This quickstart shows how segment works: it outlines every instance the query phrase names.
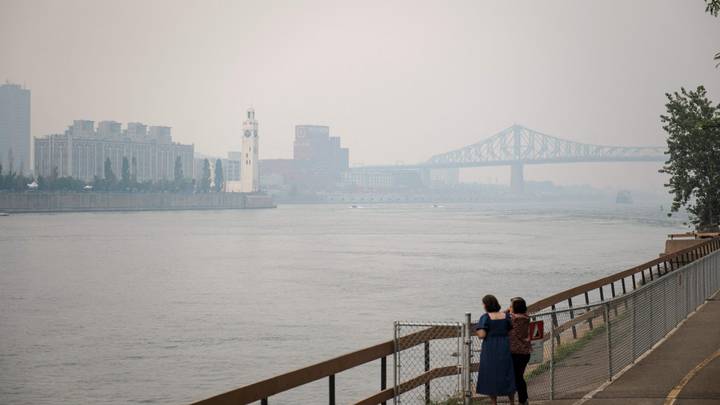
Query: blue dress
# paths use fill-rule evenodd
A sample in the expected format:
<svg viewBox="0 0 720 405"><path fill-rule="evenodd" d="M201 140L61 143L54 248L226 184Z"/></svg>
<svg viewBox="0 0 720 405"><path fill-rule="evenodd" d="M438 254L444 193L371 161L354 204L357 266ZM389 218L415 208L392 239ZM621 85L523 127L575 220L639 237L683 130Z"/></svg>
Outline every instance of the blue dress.
<svg viewBox="0 0 720 405"><path fill-rule="evenodd" d="M482 346L476 390L478 394L493 396L503 396L513 394L516 390L512 360L510 349L508 332L512 327L510 314L506 314L505 319L492 320L488 314L483 314L478 323L476 329L484 329L488 335L482 340Z"/></svg>

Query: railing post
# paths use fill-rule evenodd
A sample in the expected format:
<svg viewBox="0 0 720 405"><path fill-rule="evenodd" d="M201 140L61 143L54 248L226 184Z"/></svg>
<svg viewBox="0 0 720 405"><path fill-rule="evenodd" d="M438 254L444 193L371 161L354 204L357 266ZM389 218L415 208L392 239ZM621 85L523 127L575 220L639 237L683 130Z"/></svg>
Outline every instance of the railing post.
<svg viewBox="0 0 720 405"><path fill-rule="evenodd" d="M576 327L573 323L572 329L573 339L577 339L577 334ZM572 301L572 297L568 298L568 304L569 308L572 308L573 306ZM569 311L570 319L573 320L574 318L574 312L572 309Z"/></svg>
<svg viewBox="0 0 720 405"><path fill-rule="evenodd" d="M261 405L268 405L268 398L264 398L262 399L261 400Z"/></svg>
<svg viewBox="0 0 720 405"><path fill-rule="evenodd" d="M427 340L424 344L424 371L427 372L430 370L430 342ZM430 396L430 380L425 385L425 403L430 404L431 397Z"/></svg>
<svg viewBox="0 0 720 405"><path fill-rule="evenodd" d="M551 314L552 325L553 329L558 327L558 324L557 315L555 311L556 309L555 304L551 305L552 315ZM558 334L556 338L557 340L558 346L560 343L560 335Z"/></svg>
<svg viewBox="0 0 720 405"><path fill-rule="evenodd" d="M611 334L610 317L609 304L604 304L604 311L606 331L607 342L608 360L608 381L612 381L613 372L612 371L612 353Z"/></svg>
<svg viewBox="0 0 720 405"><path fill-rule="evenodd" d="M472 353L471 349L472 339L472 328L471 313L467 312L465 315L465 324L464 343L463 348L464 352L463 361L463 373L462 375L463 381L464 394L463 405L470 405L472 401L472 384L471 379Z"/></svg>
<svg viewBox="0 0 720 405"><path fill-rule="evenodd" d="M329 405L335 405L335 375L333 374L329 376Z"/></svg>
<svg viewBox="0 0 720 405"><path fill-rule="evenodd" d="M383 356L381 359L381 387L380 385L381 391L384 391L387 387L387 356ZM386 401L382 401L382 405L386 405Z"/></svg>
<svg viewBox="0 0 720 405"><path fill-rule="evenodd" d="M588 305L590 304L589 300L589 296L587 291L585 291L584 294L585 301L586 305ZM593 330L593 326L592 317L589 317L587 323L588 321L589 329L592 330Z"/></svg>

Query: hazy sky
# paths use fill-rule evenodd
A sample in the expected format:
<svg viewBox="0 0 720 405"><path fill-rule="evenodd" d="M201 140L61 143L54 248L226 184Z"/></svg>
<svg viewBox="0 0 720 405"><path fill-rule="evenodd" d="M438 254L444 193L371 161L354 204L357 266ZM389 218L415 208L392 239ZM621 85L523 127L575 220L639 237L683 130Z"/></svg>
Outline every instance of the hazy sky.
<svg viewBox="0 0 720 405"><path fill-rule="evenodd" d="M327 124L350 150L351 162L369 164L424 161L431 155L474 143L516 122L543 132L583 142L626 145L664 145L664 138L658 117L664 110L664 92L704 84L715 101L720 99L720 70L715 68L711 56L720 49L720 20L705 13L703 0L561 1L251 1L0 1L0 79L25 84L32 90L32 135L62 132L73 119L135 121L172 126L175 140L194 144L199 153L225 156L227 151L240 149L240 128L245 107L254 106L261 124L261 158L291 157L294 124ZM663 183L656 164L535 166L526 170L526 178L599 185L656 188ZM508 169L481 172L479 178L507 177Z"/></svg>

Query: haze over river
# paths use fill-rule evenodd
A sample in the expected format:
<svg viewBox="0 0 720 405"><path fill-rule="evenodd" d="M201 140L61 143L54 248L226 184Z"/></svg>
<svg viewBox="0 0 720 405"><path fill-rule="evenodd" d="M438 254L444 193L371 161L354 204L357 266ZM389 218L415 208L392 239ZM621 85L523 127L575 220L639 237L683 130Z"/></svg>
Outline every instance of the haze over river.
<svg viewBox="0 0 720 405"><path fill-rule="evenodd" d="M266 210L111 213L26 214L0 218L0 404L117 404L138 403L183 404L392 338L394 319L461 321L466 310L479 317L481 296L494 292L504 305L511 296L522 295L530 301L654 258L662 250L666 234L686 230L678 219L668 219L657 206L519 204L380 205L356 208L323 205L289 206ZM379 389L379 361L337 376L338 403L359 400ZM326 380L271 399L270 403L326 403Z"/></svg>

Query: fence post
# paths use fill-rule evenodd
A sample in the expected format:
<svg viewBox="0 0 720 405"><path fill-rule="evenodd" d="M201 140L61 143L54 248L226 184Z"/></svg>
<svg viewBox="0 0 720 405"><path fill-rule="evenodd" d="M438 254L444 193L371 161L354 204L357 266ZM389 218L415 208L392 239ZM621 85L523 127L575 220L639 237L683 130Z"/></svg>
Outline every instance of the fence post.
<svg viewBox="0 0 720 405"><path fill-rule="evenodd" d="M332 374L329 377L329 405L335 405L335 376L336 375Z"/></svg>
<svg viewBox="0 0 720 405"><path fill-rule="evenodd" d="M610 313L609 308L609 304L605 303L604 305L604 309L606 332L607 341L608 361L608 381L612 381L612 375L613 377L612 368L612 351L611 336Z"/></svg>
<svg viewBox="0 0 720 405"><path fill-rule="evenodd" d="M430 370L430 342L425 340L424 345L424 371L427 372ZM430 396L430 380L425 385L425 400L426 404L430 404L431 397Z"/></svg>
<svg viewBox="0 0 720 405"><path fill-rule="evenodd" d="M554 400L555 378L555 331L555 327L554 323L551 323L550 328L551 335L550 338L551 342L550 371L550 400ZM553 311L553 318L557 317Z"/></svg>
<svg viewBox="0 0 720 405"><path fill-rule="evenodd" d="M387 356L383 356L381 359L381 391L384 391L387 387ZM386 405L386 401L382 401L382 405Z"/></svg>
<svg viewBox="0 0 720 405"><path fill-rule="evenodd" d="M472 328L471 313L467 312L465 315L465 331L464 348L463 346L464 353L463 376L464 396L463 405L470 405L472 398L471 376L472 356L471 346L472 338Z"/></svg>
<svg viewBox="0 0 720 405"><path fill-rule="evenodd" d="M398 375L400 371L398 361L398 323L396 320L394 323L394 331L393 354L393 404L398 404Z"/></svg>
<svg viewBox="0 0 720 405"><path fill-rule="evenodd" d="M633 363L637 360L636 335L636 315L637 309L636 300L636 296L633 296L631 304L632 306L632 312L631 316L632 320L631 335L632 343L631 341L632 349L632 359ZM626 303L627 306L627 300Z"/></svg>

